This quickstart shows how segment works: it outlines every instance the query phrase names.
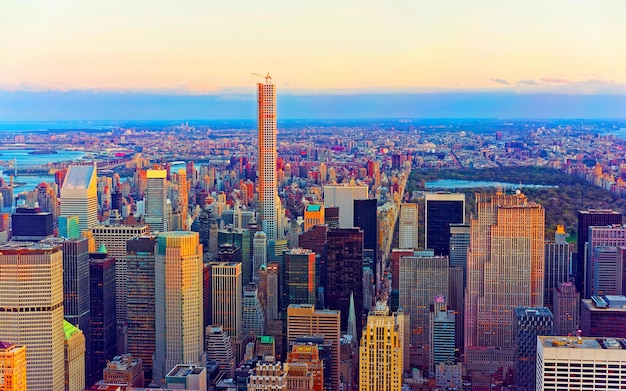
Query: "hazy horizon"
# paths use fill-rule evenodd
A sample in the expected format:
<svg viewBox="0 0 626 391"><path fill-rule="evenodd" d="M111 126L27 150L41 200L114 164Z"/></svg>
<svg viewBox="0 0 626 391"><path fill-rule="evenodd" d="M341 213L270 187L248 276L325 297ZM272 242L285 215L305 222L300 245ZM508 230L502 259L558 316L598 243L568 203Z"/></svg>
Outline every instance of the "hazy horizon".
<svg viewBox="0 0 626 391"><path fill-rule="evenodd" d="M306 95L278 94L277 113L279 119L362 119L427 118L562 119L621 119L626 117L626 95L519 94L506 92L434 92L429 93L345 94L328 94ZM59 92L12 92L0 91L0 121L57 121L92 120L256 120L256 98L254 94L206 95L185 95L118 92L83 92L79 91Z"/></svg>

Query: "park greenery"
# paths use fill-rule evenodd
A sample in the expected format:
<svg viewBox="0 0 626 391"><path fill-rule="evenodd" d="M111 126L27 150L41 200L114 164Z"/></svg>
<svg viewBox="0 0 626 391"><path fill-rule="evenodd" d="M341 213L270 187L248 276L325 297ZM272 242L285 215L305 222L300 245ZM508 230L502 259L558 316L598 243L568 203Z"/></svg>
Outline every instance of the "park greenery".
<svg viewBox="0 0 626 391"><path fill-rule="evenodd" d="M443 189L426 188L426 182L442 179L449 179L479 181L494 181L520 184L521 191L525 194L530 201L536 202L544 207L546 220L546 238L552 239L557 225L564 225L572 241L577 235L577 215L579 210L594 209L611 209L624 214L626 210L626 200L585 180L555 169L544 167L522 167L516 166L479 169L416 169L412 171L407 186L408 192L447 190ZM475 193L486 192L496 192L497 188L490 187L457 190L466 193L466 212L470 215L474 213ZM524 184L541 185L552 187L525 187Z"/></svg>

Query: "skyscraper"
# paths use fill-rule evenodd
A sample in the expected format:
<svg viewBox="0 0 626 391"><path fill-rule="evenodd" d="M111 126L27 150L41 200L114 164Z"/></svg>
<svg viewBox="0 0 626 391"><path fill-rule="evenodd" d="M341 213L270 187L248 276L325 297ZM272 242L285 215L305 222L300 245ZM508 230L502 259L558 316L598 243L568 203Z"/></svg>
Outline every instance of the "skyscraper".
<svg viewBox="0 0 626 391"><path fill-rule="evenodd" d="M522 307L516 307L514 312L516 327L516 351L517 355L516 372L516 386L522 390L535 390L536 371L537 339L538 336L545 336L554 335L553 322L553 316L549 309L545 307L530 308Z"/></svg>
<svg viewBox="0 0 626 391"><path fill-rule="evenodd" d="M555 288L553 305L554 325L555 335L574 335L579 326L579 308L580 296L573 282L562 282Z"/></svg>
<svg viewBox="0 0 626 391"><path fill-rule="evenodd" d="M258 278L259 274L259 269L263 266L267 266L267 237L265 233L261 231L254 233L253 244L253 249L252 272L253 278Z"/></svg>
<svg viewBox="0 0 626 391"><path fill-rule="evenodd" d="M544 240L544 232L545 220L543 207L527 200L523 194L507 195L499 192L495 194L476 194L476 205L477 213L471 221L471 244L468 253L467 289L465 319L465 352L467 357L470 348L495 348L508 358L504 359L512 366L515 339L512 312L515 307L539 307L543 304Z"/></svg>
<svg viewBox="0 0 626 391"><path fill-rule="evenodd" d="M242 331L242 278L241 263L223 262L214 262L209 264L211 265L212 313L212 324L222 326L224 331L233 339L237 338Z"/></svg>
<svg viewBox="0 0 626 391"><path fill-rule="evenodd" d="M398 314L390 315L388 307L382 303L378 303L368 316L367 321L360 344L360 361L359 390L368 391L386 390L391 391L400 391L402 387L403 359L403 336L401 332L402 314L398 320Z"/></svg>
<svg viewBox="0 0 626 391"><path fill-rule="evenodd" d="M402 203L400 207L399 237L399 249L415 249L419 248L418 239L418 213L417 204L413 203Z"/></svg>
<svg viewBox="0 0 626 391"><path fill-rule="evenodd" d="M167 193L167 171L163 169L149 169L146 174L147 176L147 182L145 202L145 223L149 225L151 232L162 232L168 230L168 216Z"/></svg>
<svg viewBox="0 0 626 391"><path fill-rule="evenodd" d="M619 224L614 225L596 226L590 226L587 231L588 235L585 250L584 274L585 298L590 298L594 295L613 295L617 293L618 283L621 287L621 274L623 269L623 265L618 265L618 246L626 246L626 226Z"/></svg>
<svg viewBox="0 0 626 391"><path fill-rule="evenodd" d="M425 248L432 249L435 251L435 255L449 255L450 235L450 224L465 223L465 194L443 193L427 193L425 196Z"/></svg>
<svg viewBox="0 0 626 391"><path fill-rule="evenodd" d="M27 378L28 390L64 391L63 273L63 259L60 245L38 244L29 247L19 243L8 243L0 246L0 307L3 311L0 317L0 340L26 346L27 356Z"/></svg>
<svg viewBox="0 0 626 391"><path fill-rule="evenodd" d="M467 284L467 250L470 244L470 224L450 224L450 256L449 254L450 267L461 267L463 271L463 291Z"/></svg>
<svg viewBox="0 0 626 391"><path fill-rule="evenodd" d="M273 239L282 238L282 234L278 233L278 202L276 168L277 153L276 144L277 127L276 126L276 87L268 76L265 84L261 83L257 83L258 113L258 154L259 213L260 221L262 222L263 230L267 235L267 239Z"/></svg>
<svg viewBox="0 0 626 391"><path fill-rule="evenodd" d="M155 323L155 249L157 237L149 234L131 239L127 241L128 285L127 315L128 323L128 332L127 337L128 353L134 357L142 360L145 380L149 383L152 379L152 360L155 349L155 340L156 336Z"/></svg>
<svg viewBox="0 0 626 391"><path fill-rule="evenodd" d="M115 258L115 273L116 285L115 289L116 295L115 301L116 305L116 320L121 323L126 321L127 315L127 300L128 294L127 290L128 280L127 249L127 241L141 235L146 235L150 232L148 225L129 226L121 225L100 225L92 229L95 244L96 248L105 247L109 256ZM125 341L120 341L120 350L119 354L126 353L125 345Z"/></svg>
<svg viewBox="0 0 626 391"><path fill-rule="evenodd" d="M95 164L84 164L86 165L71 164L68 169L61 188L61 216L68 216L77 215L79 218L79 224L81 232L85 231L94 227L98 224L97 176L97 172Z"/></svg>
<svg viewBox="0 0 626 391"><path fill-rule="evenodd" d="M586 210L578 212L578 223L577 232L578 236L577 247L577 260L574 265L574 271L576 278L576 288L581 294L585 292L585 273L585 257L586 253L585 248L585 244L588 239L588 228L591 226L603 226L617 224L622 224L622 216L620 213L610 210Z"/></svg>
<svg viewBox="0 0 626 391"><path fill-rule="evenodd" d="M555 234L555 241L545 242L545 259L544 282L544 301L543 306L548 308L553 309L554 291L561 283L569 281L569 245L566 243L564 226L558 224Z"/></svg>
<svg viewBox="0 0 626 391"><path fill-rule="evenodd" d="M341 310L341 327L343 331L347 329L350 301L350 294L354 292L357 329L359 337L363 327L363 231L358 228L337 228L328 231L328 248L326 270L325 302L329 308Z"/></svg>
<svg viewBox="0 0 626 391"><path fill-rule="evenodd" d="M373 277L375 285L378 285L379 277L377 274L380 268L377 265L378 244L377 211L377 199L355 199L353 203L354 215L354 220L353 227L358 227L363 231L364 267L369 268ZM364 255L369 253L369 258Z"/></svg>
<svg viewBox="0 0 626 391"><path fill-rule="evenodd" d="M448 269L448 258L443 256L434 256L430 257L400 257L400 278L399 301L401 306L410 313L410 334L411 351L405 353L410 355L410 364L425 370L429 369L430 347L430 319L431 313L430 309L434 302L436 296L448 297L449 274Z"/></svg>
<svg viewBox="0 0 626 391"><path fill-rule="evenodd" d="M153 381L158 382L162 380L169 369L180 363L201 365L205 365L203 317L202 247L199 243L199 233L181 231L159 233L157 240L157 249L155 257L155 314L156 341L153 369Z"/></svg>
<svg viewBox="0 0 626 391"><path fill-rule="evenodd" d="M107 361L113 358L116 354L116 311L115 288L115 259L104 253L91 253L89 262L90 272L90 315L91 349L92 355L91 366L86 374L87 383L91 384L101 378L102 370L106 367Z"/></svg>
<svg viewBox="0 0 626 391"><path fill-rule="evenodd" d="M430 369L433 373L435 368L438 364L445 363L451 364L455 362L455 335L456 331L455 322L455 311L447 309L445 296L441 295L437 295L434 299L433 313L431 311L430 339L430 351L431 355L430 362Z"/></svg>
<svg viewBox="0 0 626 391"><path fill-rule="evenodd" d="M63 266L64 314L65 319L81 330L86 341L84 357L86 361L83 365L83 370L91 367L90 312L89 260L88 243L88 238L83 238L79 239L70 239L62 241L63 261Z"/></svg>
<svg viewBox="0 0 626 391"><path fill-rule="evenodd" d="M315 253L306 249L295 248L284 253L285 279L285 285L286 290L283 302L283 310L290 304L315 304L316 294L316 274Z"/></svg>
<svg viewBox="0 0 626 391"><path fill-rule="evenodd" d="M258 288L256 284L252 283L245 286L243 290L242 332L247 335L260 336L264 334L265 330L265 316L258 295Z"/></svg>

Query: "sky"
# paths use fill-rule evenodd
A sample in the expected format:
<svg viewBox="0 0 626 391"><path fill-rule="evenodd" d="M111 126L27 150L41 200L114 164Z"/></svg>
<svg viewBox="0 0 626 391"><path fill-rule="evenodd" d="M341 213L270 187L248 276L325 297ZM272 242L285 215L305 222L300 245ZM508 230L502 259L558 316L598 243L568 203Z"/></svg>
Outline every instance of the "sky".
<svg viewBox="0 0 626 391"><path fill-rule="evenodd" d="M213 1L109 0L1 0L0 5L0 119L15 120L87 115L106 115L107 104L116 116L151 116L143 97L161 99L153 114L211 116L211 110L162 112L172 98L180 105L198 95L212 101L216 113L223 102L253 102L254 84L265 80L252 74L270 74L284 100L297 102L308 99L319 102L323 95L331 108L362 94L383 98L403 96L410 107L411 98L427 95L453 97L460 93L468 96L553 95L582 96L593 116L626 114L623 97L626 93L626 0L524 0L449 0L435 1L413 0L318 0L314 1L252 0ZM617 111L607 111L594 96L617 97ZM358 107L347 105L332 115L349 116ZM132 102L142 103L140 113L133 113ZM249 116L249 107L231 115ZM83 102L85 109L72 111L72 105ZM100 109L89 111L87 102ZM48 107L46 117L37 111ZM60 106L59 110L51 111L50 106Z"/></svg>

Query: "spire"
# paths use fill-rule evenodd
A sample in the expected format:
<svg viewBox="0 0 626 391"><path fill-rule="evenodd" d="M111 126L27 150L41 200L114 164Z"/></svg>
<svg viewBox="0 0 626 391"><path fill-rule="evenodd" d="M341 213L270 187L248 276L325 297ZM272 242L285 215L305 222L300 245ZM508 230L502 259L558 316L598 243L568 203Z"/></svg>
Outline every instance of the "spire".
<svg viewBox="0 0 626 391"><path fill-rule="evenodd" d="M347 329L348 334L353 336L356 340L357 337L356 322L355 308L353 291L352 293L351 291L349 308L348 321L348 331Z"/></svg>
<svg viewBox="0 0 626 391"><path fill-rule="evenodd" d="M106 253L104 254L108 253L108 252L104 243L101 243L98 250L98 253Z"/></svg>

